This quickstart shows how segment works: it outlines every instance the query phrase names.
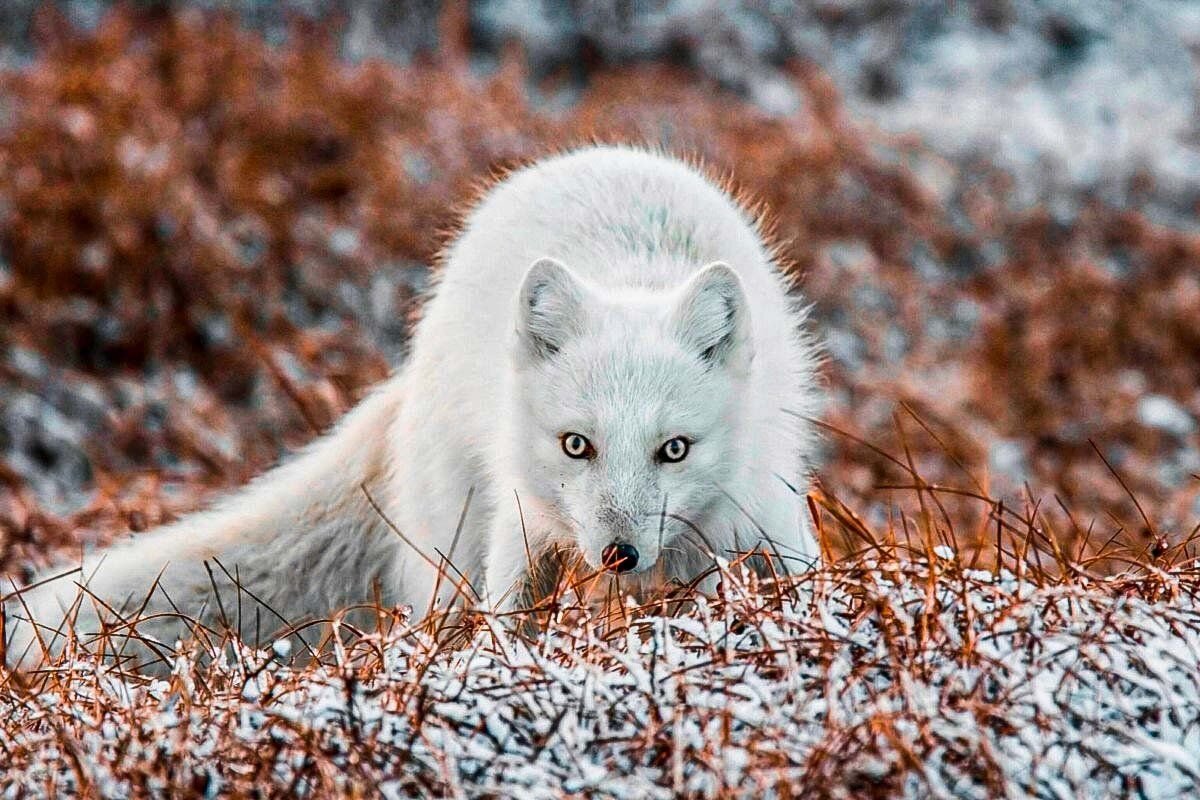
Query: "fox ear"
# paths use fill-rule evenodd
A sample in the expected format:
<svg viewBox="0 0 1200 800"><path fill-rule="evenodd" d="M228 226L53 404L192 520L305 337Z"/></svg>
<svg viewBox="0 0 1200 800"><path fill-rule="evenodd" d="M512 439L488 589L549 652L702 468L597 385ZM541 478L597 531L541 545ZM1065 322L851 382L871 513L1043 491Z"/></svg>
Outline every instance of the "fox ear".
<svg viewBox="0 0 1200 800"><path fill-rule="evenodd" d="M523 351L542 360L557 353L569 339L580 332L582 315L585 309L586 289L575 275L562 263L552 258L543 257L533 263L522 282L518 297L517 331Z"/></svg>
<svg viewBox="0 0 1200 800"><path fill-rule="evenodd" d="M675 334L684 345L695 352L705 363L716 366L748 365L753 355L749 319L749 310L741 280L731 267L721 262L714 262L693 276L683 288L671 319Z"/></svg>

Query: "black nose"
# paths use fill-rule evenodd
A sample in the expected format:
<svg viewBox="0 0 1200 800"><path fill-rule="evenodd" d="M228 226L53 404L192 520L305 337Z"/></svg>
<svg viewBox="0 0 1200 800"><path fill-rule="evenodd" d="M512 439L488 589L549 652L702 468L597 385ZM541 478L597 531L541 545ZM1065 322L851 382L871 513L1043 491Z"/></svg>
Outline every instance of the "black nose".
<svg viewBox="0 0 1200 800"><path fill-rule="evenodd" d="M618 572L625 572L633 569L637 565L639 554L636 547L627 543L608 544L602 551L602 557L604 565L607 569Z"/></svg>

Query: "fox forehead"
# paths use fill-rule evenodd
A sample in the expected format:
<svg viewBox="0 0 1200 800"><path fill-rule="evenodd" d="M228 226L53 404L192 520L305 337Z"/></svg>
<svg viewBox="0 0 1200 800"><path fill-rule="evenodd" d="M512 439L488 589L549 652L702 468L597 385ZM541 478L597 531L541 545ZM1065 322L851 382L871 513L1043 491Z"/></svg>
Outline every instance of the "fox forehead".
<svg viewBox="0 0 1200 800"><path fill-rule="evenodd" d="M547 427L598 436L624 430L642 436L699 435L718 422L723 398L730 390L722 376L706 370L695 359L669 340L662 339L652 348L633 340L605 344L594 341L577 348L570 348L549 364L538 383L552 390L553 402L539 403L543 424Z"/></svg>

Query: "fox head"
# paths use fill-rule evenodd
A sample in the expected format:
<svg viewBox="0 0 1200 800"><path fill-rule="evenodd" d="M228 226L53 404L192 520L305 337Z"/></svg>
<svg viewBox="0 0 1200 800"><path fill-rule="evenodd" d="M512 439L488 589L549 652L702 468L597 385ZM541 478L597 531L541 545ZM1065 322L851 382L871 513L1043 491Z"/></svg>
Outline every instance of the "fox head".
<svg viewBox="0 0 1200 800"><path fill-rule="evenodd" d="M634 573L651 569L665 553L690 537L693 545L705 550L703 523L708 509L721 498L721 488L737 468L739 407L754 354L747 298L738 275L724 263L709 264L681 285L668 290L634 289L611 290L590 283L559 262L545 257L531 265L518 293L514 353L517 401L521 406L517 426L524 476L540 501L571 535L584 558L593 566Z"/></svg>

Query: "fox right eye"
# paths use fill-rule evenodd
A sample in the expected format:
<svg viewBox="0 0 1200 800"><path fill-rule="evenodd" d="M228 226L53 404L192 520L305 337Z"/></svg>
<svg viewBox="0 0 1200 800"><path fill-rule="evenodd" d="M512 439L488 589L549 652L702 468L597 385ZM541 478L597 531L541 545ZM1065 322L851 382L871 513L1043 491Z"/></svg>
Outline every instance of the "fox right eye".
<svg viewBox="0 0 1200 800"><path fill-rule="evenodd" d="M595 449L587 438L577 433L569 432L560 437L563 451L566 455L574 459L589 459L595 456Z"/></svg>

